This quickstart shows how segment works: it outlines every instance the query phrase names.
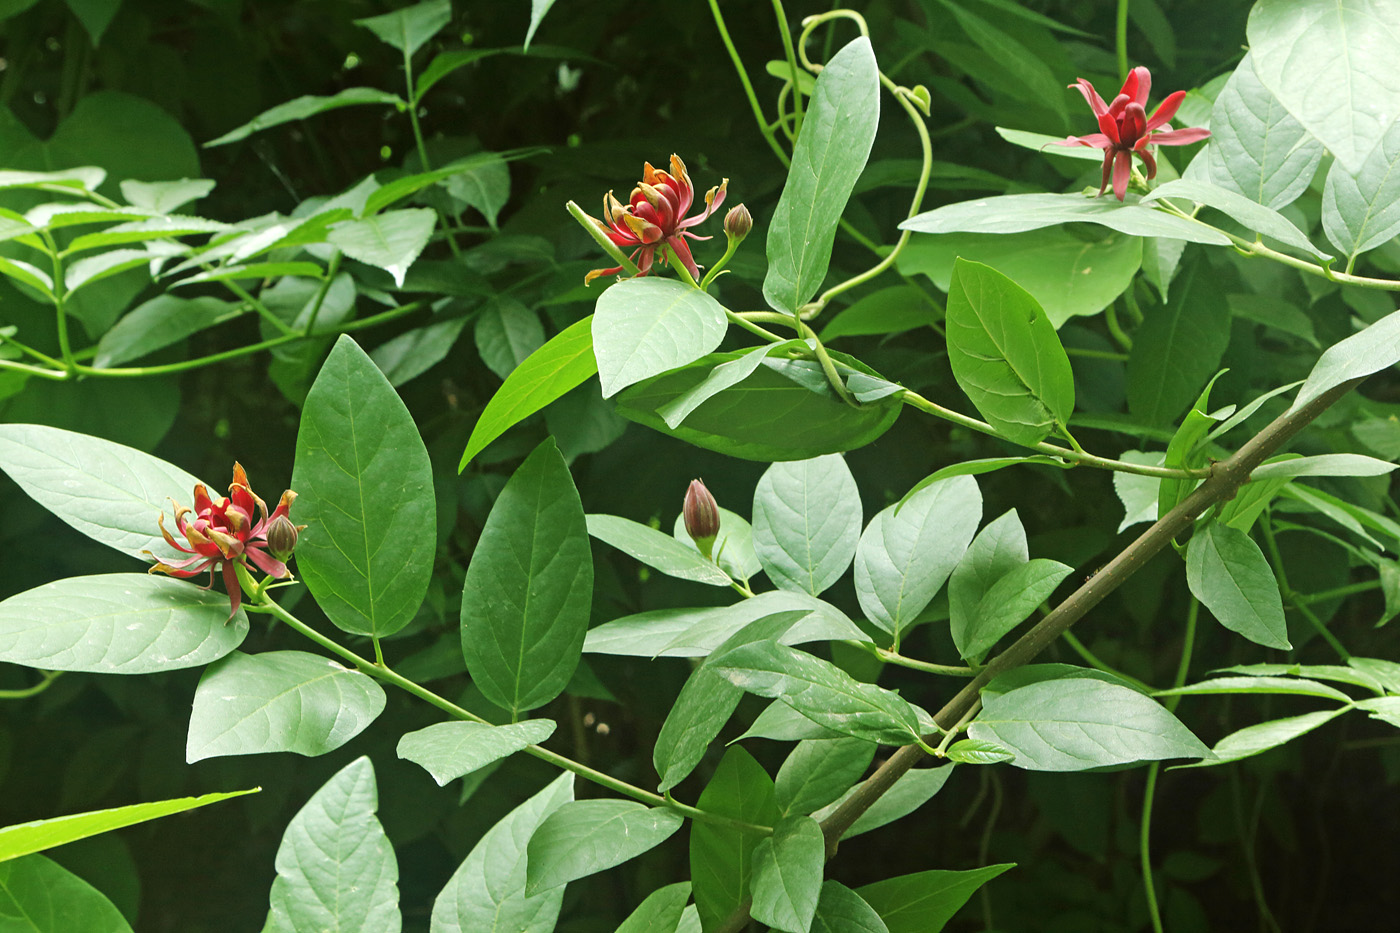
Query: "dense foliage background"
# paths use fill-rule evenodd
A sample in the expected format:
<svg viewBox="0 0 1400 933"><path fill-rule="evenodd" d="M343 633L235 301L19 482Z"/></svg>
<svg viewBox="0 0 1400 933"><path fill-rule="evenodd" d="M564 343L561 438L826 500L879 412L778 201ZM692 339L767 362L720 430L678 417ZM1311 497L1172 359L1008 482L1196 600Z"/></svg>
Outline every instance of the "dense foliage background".
<svg viewBox="0 0 1400 933"><path fill-rule="evenodd" d="M468 189L436 188L420 196L457 217L455 233L439 232L400 288L383 272L357 266L360 282L438 306L354 334L382 366L400 366L400 392L430 448L437 496L436 558L429 598L414 622L384 643L398 670L481 713L488 708L459 669L457 618L464 571L494 498L523 457L549 432L559 441L587 510L672 526L689 479L702 475L722 506L747 516L764 465L709 453L619 418L592 380L493 444L458 476L458 458L483 407L524 353L590 312L597 292L580 286L600 251L563 210L572 199L594 214L605 190L625 195L642 167L680 153L700 191L729 178L730 203L745 202L763 234L786 174L762 138L707 4L559 0L522 53L531 10L525 3L455 3L452 21L413 58L417 74L440 52L498 50L443 76L421 100L421 134L433 165L481 150L518 156ZM207 143L291 98L366 86L404 95L404 57L354 21L395 7L366 0L7 0L1 3L0 168L42 170L98 164L110 180L214 179L199 215L232 222L338 195L374 172L383 180L423 167L408 115L385 105L348 106L212 147ZM382 822L398 853L405 929L426 930L432 899L482 832L557 773L522 755L443 791L393 750L400 734L437 721L433 710L397 692L373 729L324 758L268 755L184 762L185 725L197 670L137 678L66 674L33 698L0 701L0 825L131 802L261 785L261 794L55 850L52 856L109 895L139 930L189 933L259 928L283 828L314 790L354 757L370 754L379 779ZM1352 715L1299 742L1236 766L1161 774L1155 839L1168 930L1382 930L1397 913L1394 798L1400 767L1393 727ZM1080 0L884 0L862 5L882 68L901 84L931 89L936 162L926 208L985 195L1097 185L1098 164L1051 158L1003 140L995 126L1060 136L1091 129L1070 80L1117 86L1114 5ZM1056 774L967 767L913 817L844 844L828 875L853 886L907 872L1018 862L949 928L1077 931L1142 929L1147 923L1136 859L1144 771ZM149 451L217 483L239 459L265 498L289 483L300 405L332 341L328 337L170 375L55 383L0 369L0 421L54 424ZM1386 293L1297 285L1289 271L1190 245L1179 280L1232 300L1215 399L1239 402L1307 374L1317 351L1395 307ZM590 655L569 691L544 712L562 722L553 744L577 759L646 787L654 786L650 751L665 713L691 668L684 662ZM1030 552L1091 572L1129 540L1112 474L1027 466L979 477L988 519L1016 507L1030 535ZM1242 53L1248 3L1131 0L1127 47L1163 91L1186 87L1195 126ZM1167 684L1176 670L1187 591L1175 553L1161 554L1080 626L1087 652L1148 684ZM1135 376L1101 313L1060 328L1076 369L1079 438L1089 450L1162 449L1181 410L1127 423ZM59 524L0 474L0 599L63 576L133 569L132 562ZM1015 452L1011 446L907 411L883 438L846 456L869 517L943 464ZM833 282L870 265L872 244L893 243L917 174L918 141L891 105L833 255ZM569 888L560 931L609 933L651 889L687 875L683 834L641 860ZM912 325L901 333L828 335L828 343L931 399L964 410L936 330ZM652 573L620 552L595 543L594 624L646 610L725 601L726 594ZM1321 520L1293 514L1276 538L1293 590L1317 594L1354 581L1352 544L1306 530ZM1330 420L1337 446L1394 458L1400 451L1394 378L1382 376ZM96 285L70 313L75 348L92 347L122 314L162 291L139 266ZM1400 657L1379 589L1311 606L1355 654ZM782 56L773 12L765 3L721 3L734 41L766 105L782 85L762 65ZM1208 744L1241 726L1307 709L1290 697L1240 697L1186 710ZM52 310L0 281L0 326L15 325L27 345L58 353ZM256 318L245 314L141 360L152 365L202 356L258 340ZM762 238L756 234L732 262L717 294L732 309L761 308ZM1201 630L1193 673L1275 656L1216 627ZM945 301L917 254L892 275L840 298L838 305L891 285L918 291L935 321ZM880 682L933 709L957 686L892 667ZM1392 515L1385 477L1324 479L1319 487ZM919 657L956 658L944 626L921 626L906 645ZM1298 658L1334 664L1335 654L1289 611ZM282 627L256 624L243 651L305 646ZM1265 327L1251 297L1290 294L1292 323ZM871 680L879 662L836 644L833 659ZM450 323L407 351L393 339L440 320ZM719 755L679 787L677 797L695 800ZM813 58L824 61L849 34L820 30ZM857 615L850 574L825 597ZM1294 211L1317 224L1321 175ZM364 317L382 308L364 291L338 314ZM32 685L33 672L5 665L0 689ZM787 746L750 743L772 774ZM1128 295L1150 313L1162 298L1142 281ZM750 697L723 738L733 738L762 706ZM702 265L719 257L723 235L695 249ZM790 22L830 6L791 2ZM1383 271L1400 256L1389 248L1366 258ZM1084 662L1060 644L1045 659ZM296 611L323 625L309 598ZM212 283L183 291L227 297ZM735 330L724 349L749 343Z"/></svg>

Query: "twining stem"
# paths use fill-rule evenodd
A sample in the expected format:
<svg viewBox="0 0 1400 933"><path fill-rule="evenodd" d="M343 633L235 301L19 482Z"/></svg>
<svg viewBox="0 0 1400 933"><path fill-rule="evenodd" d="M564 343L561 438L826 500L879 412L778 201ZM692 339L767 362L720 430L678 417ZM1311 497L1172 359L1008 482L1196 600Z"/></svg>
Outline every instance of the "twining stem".
<svg viewBox="0 0 1400 933"><path fill-rule="evenodd" d="M323 280L313 300L306 325L303 329L303 334L309 336L313 333L316 320L322 308L327 295L334 281L339 269L342 253L337 249L332 254Z"/></svg>
<svg viewBox="0 0 1400 933"><path fill-rule="evenodd" d="M296 330L274 313L259 299L255 297L235 281L231 279L224 279L223 284L238 297L252 308L265 320L284 335L301 337ZM205 266L203 268L209 269L211 267Z"/></svg>
<svg viewBox="0 0 1400 933"><path fill-rule="evenodd" d="M1078 451L1043 442L1032 445L1020 445L1032 450L1078 464L1096 468L1160 478L1199 479L1207 477L1211 472L1210 468L1180 469L1133 463L1099 456L1083 451ZM912 407L951 422L1003 440L1010 440L1002 435L990 424L936 404L907 388L901 395L902 400Z"/></svg>
<svg viewBox="0 0 1400 933"><path fill-rule="evenodd" d="M1150 856L1150 842L1151 820L1157 781L1160 771L1160 762L1154 761L1149 765L1144 792L1144 798L1139 830L1139 853L1145 896L1154 933L1164 933L1156 892ZM1173 690L1184 686L1189 669L1200 605L1193 596L1189 602L1182 648L1177 670L1172 685ZM1165 698L1164 705L1167 710L1174 713L1182 698L1181 693Z"/></svg>
<svg viewBox="0 0 1400 933"><path fill-rule="evenodd" d="M729 321L745 329L771 343L782 342L785 338L773 333L753 322L741 314L726 309L726 316Z"/></svg>
<svg viewBox="0 0 1400 933"><path fill-rule="evenodd" d="M26 688L0 690L0 700L7 699L21 699L33 696L43 692L64 672L60 671L40 671L41 681L33 686Z"/></svg>
<svg viewBox="0 0 1400 933"><path fill-rule="evenodd" d="M975 676L976 671L968 667L933 663L908 657L891 650L877 647L867 642L856 642L852 641L847 644L866 650L884 662L908 668L945 676L968 677Z"/></svg>
<svg viewBox="0 0 1400 933"><path fill-rule="evenodd" d="M1105 672L1125 681L1146 692L1152 692L1154 688L1137 678L1115 669L1101 660L1079 639L1071 631L1065 631L1061 637L1070 647L1093 668Z"/></svg>
<svg viewBox="0 0 1400 933"><path fill-rule="evenodd" d="M52 278L52 295L56 313L56 325L57 335L63 367L70 375L74 370L75 363L70 342L66 315L63 264L53 237L49 232L43 231L42 236L51 258Z"/></svg>
<svg viewBox="0 0 1400 933"><path fill-rule="evenodd" d="M248 606L248 610L263 612L272 615L294 630L323 648L349 662L362 672L402 689L460 720L484 724L488 721L394 671L380 660L373 662L316 631L263 593L260 602ZM770 836L773 828L732 819L682 803L668 797L653 793L537 745L530 745L523 750L533 757L623 795L652 806L666 807L695 820ZM378 639L374 642L378 653Z"/></svg>
<svg viewBox="0 0 1400 933"><path fill-rule="evenodd" d="M719 7L718 0L709 0L709 5L719 34L728 52L760 131L766 141L778 159L785 168L790 165L790 158L778 141L764 114L746 70L730 35Z"/></svg>
<svg viewBox="0 0 1400 933"><path fill-rule="evenodd" d="M793 138L799 133L803 122L803 98L799 83L800 72L795 53L791 34L781 0L772 0L772 4L777 21L789 70L793 102Z"/></svg>
<svg viewBox="0 0 1400 933"><path fill-rule="evenodd" d="M1280 590L1284 598L1318 633L1332 648L1344 662L1351 658L1350 652L1309 607L1307 603L1299 600L1289 584L1280 550L1278 546L1272 525L1272 511L1270 510L1260 525L1271 566L1278 580Z"/></svg>

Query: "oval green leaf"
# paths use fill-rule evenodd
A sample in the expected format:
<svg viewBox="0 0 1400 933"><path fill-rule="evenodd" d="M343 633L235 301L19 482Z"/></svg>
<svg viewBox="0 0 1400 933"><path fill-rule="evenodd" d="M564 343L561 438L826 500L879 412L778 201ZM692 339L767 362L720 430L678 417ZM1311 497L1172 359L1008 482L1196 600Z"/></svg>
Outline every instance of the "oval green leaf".
<svg viewBox="0 0 1400 933"><path fill-rule="evenodd" d="M675 280L649 276L625 280L607 289L598 299L592 321L593 344L603 396L607 399L628 386L699 359L717 348L728 328L724 308L706 293Z"/></svg>

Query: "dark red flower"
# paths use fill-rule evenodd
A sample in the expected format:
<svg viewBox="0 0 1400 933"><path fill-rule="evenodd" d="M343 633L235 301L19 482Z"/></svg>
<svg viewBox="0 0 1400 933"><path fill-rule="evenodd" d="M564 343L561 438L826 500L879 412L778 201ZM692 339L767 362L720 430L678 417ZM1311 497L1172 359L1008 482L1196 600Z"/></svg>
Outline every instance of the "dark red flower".
<svg viewBox="0 0 1400 933"><path fill-rule="evenodd" d="M208 570L212 587L214 569L221 569L231 603L230 619L238 609L242 592L234 565L250 560L255 567L277 579L290 577L286 564L266 552L268 528L281 520L289 522L288 512L297 495L290 490L284 492L275 511L269 516L266 503L251 491L244 469L236 462L228 498L212 497L203 483L195 485L193 510L174 502L177 528L190 546L181 545L163 525L163 512L158 519L161 533L170 546L193 557L168 564L145 551L156 563L148 570L188 579Z"/></svg>
<svg viewBox="0 0 1400 933"><path fill-rule="evenodd" d="M1148 68L1140 66L1130 72L1119 93L1110 104L1106 104L1088 80L1080 78L1070 87L1079 90L1097 117L1101 132L1082 137L1070 137L1054 144L1067 146L1080 145L1099 148L1105 151L1099 195L1107 188L1111 174L1115 196L1122 202L1126 193L1134 153L1143 160L1148 180L1156 176L1156 163L1149 145L1184 145L1207 138L1211 133L1205 128L1162 129L1175 114L1185 96L1185 91L1172 92L1158 107L1149 119L1145 107L1151 84L1151 77Z"/></svg>
<svg viewBox="0 0 1400 933"><path fill-rule="evenodd" d="M693 278L699 278L699 269L690 252L686 239L710 239L691 233L687 229L704 221L722 205L727 189L727 179L706 193L704 212L694 217L685 217L692 205L694 191L685 166L679 156L672 154L669 172L657 170L649 163L644 163L644 177L631 192L628 205L622 205L609 190L604 200L604 220L589 218L616 246L635 249L630 257L644 276L650 271L657 249L664 244L673 256L683 263ZM597 277L623 272L623 266L590 271L585 278L585 285Z"/></svg>

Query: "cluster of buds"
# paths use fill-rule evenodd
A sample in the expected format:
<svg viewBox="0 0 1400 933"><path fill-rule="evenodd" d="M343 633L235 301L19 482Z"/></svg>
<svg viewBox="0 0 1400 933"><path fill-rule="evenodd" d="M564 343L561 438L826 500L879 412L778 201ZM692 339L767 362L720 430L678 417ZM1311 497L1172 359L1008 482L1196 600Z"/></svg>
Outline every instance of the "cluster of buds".
<svg viewBox="0 0 1400 933"><path fill-rule="evenodd" d="M212 587L214 570L221 570L231 602L230 619L238 610L242 592L236 567L250 561L258 569L274 578L283 579L290 576L285 562L292 555L299 534L306 526L293 524L288 514L297 494L289 490L284 492L276 509L269 515L266 503L251 491L246 474L240 464L235 464L228 498L210 495L203 483L194 487L194 509L174 502L177 529L189 546L182 545L164 526L162 513L157 521L165 541L176 550L194 556L168 564L149 552L144 552L156 562L149 570L188 579L208 570Z"/></svg>
<svg viewBox="0 0 1400 933"><path fill-rule="evenodd" d="M694 200L694 190L684 162L674 153L670 160L670 172L656 169L648 162L644 164L644 177L632 190L627 204L622 204L610 191L604 196L603 219L587 218L613 245L625 249L633 249L630 257L642 276L649 273L660 249L666 247L659 257L663 263L670 259L683 265L693 279L699 279L699 268L691 254L687 239L710 239L690 232L690 228L702 223L721 207L726 195L728 178L704 194L704 211L694 217L687 217ZM745 218L751 228L752 220L744 209L740 216L732 210L726 220L726 234L733 239ZM590 271L585 278L585 285L598 277L621 273L623 266ZM730 232L730 217L734 219L736 233Z"/></svg>

